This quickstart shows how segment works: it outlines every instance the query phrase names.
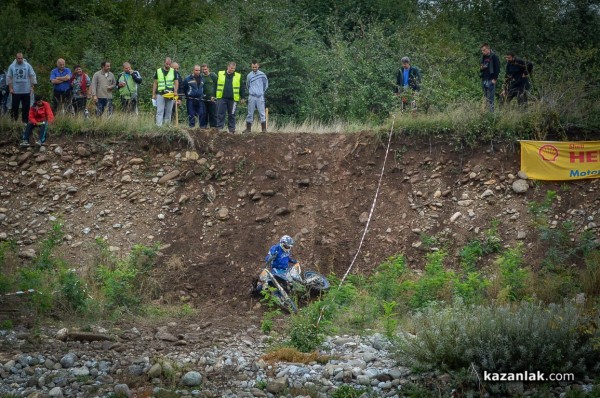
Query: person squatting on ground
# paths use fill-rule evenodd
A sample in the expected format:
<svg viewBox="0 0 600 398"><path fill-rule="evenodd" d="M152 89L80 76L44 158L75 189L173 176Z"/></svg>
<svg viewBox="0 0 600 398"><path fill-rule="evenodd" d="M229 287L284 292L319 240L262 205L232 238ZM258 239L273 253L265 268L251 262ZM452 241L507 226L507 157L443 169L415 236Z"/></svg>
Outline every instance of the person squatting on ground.
<svg viewBox="0 0 600 398"><path fill-rule="evenodd" d="M265 98L265 94L268 88L268 79L265 73L259 70L260 64L254 59L251 64L252 71L247 76L246 83L246 87L248 91L248 114L246 120L246 129L243 133L250 133L255 110L258 110L261 123L261 132L266 132Z"/></svg>
<svg viewBox="0 0 600 398"><path fill-rule="evenodd" d="M20 105L22 109L21 119L23 123L27 124L32 95L34 92L34 87L37 83L36 75L32 67L24 58L23 54L20 52L16 54L16 58L9 67L7 75L7 82L11 96L11 102L12 106L11 113L13 120L18 120L19 112Z"/></svg>
<svg viewBox="0 0 600 398"><path fill-rule="evenodd" d="M178 91L178 82L175 70L171 67L172 61L170 57L166 57L163 68L158 68L154 76L154 81L152 91L152 99L156 101L157 114L156 115L156 122L157 126L161 126L165 123L170 123L175 100L171 98L165 98L164 94L171 96Z"/></svg>
<svg viewBox="0 0 600 398"><path fill-rule="evenodd" d="M497 79L499 74L500 65L498 56L492 51L488 43L484 43L481 47L482 56L480 62L480 74L484 96L490 112L494 112L495 91Z"/></svg>
<svg viewBox="0 0 600 398"><path fill-rule="evenodd" d="M241 99L244 95L241 80L241 74L236 71L236 62L229 62L226 71L218 71L217 89L216 92L218 116L217 128L223 129L225 124L225 118L227 114L228 129L229 133L235 133L236 123L235 117L238 102L245 102Z"/></svg>
<svg viewBox="0 0 600 398"><path fill-rule="evenodd" d="M39 138L36 142L36 145L41 147L46 141L48 134L48 126L55 118L49 103L43 100L42 95L35 95L35 100L34 105L29 109L28 122L22 135L21 147L29 147L29 138L35 127L39 128Z"/></svg>
<svg viewBox="0 0 600 398"><path fill-rule="evenodd" d="M91 80L89 76L84 73L80 65L76 65L74 68L74 72L71 78L70 83L72 91L72 102L75 114L85 110L86 114L87 112L86 105L87 101L91 96L90 92Z"/></svg>
<svg viewBox="0 0 600 398"><path fill-rule="evenodd" d="M195 119L198 118L198 122L200 126L203 117L204 109L203 103L204 91L203 93L204 83L201 73L201 69L200 65L195 65L192 73L184 79L184 90L186 98L186 103L189 121L189 127L195 127Z"/></svg>
<svg viewBox="0 0 600 398"><path fill-rule="evenodd" d="M50 80L53 86L53 98L52 107L54 112L57 112L60 108L64 108L71 103L71 95L72 91L70 82L72 77L72 73L70 69L65 67L65 59L59 58L56 64L58 66L51 71Z"/></svg>
<svg viewBox="0 0 600 398"><path fill-rule="evenodd" d="M207 64L202 64L201 67L202 75L204 86L204 99L202 102L203 107L204 107L200 121L200 128L205 128L209 127L213 128L217 128L217 115L216 92L218 77L216 73L210 71Z"/></svg>
<svg viewBox="0 0 600 398"><path fill-rule="evenodd" d="M133 71L129 62L123 62L123 72L118 75L117 84L121 101L121 106L123 111L136 114L138 113L137 103L138 93L138 85L142 83L142 78L139 72L134 69Z"/></svg>
<svg viewBox="0 0 600 398"><path fill-rule="evenodd" d="M415 66L411 66L410 58L405 56L401 58L401 62L402 66L399 70L396 77L396 84L395 95L401 97L402 104L402 109L405 109L409 101L409 96L413 96L410 102L412 109L416 109L416 93L420 91L421 77L421 70Z"/></svg>
<svg viewBox="0 0 600 398"><path fill-rule="evenodd" d="M101 69L93 75L91 87L91 96L96 105L96 114L98 117L102 115L106 108L108 116L111 116L113 112L112 92L116 87L116 80L113 73L110 72L111 66L110 62L104 60L101 64Z"/></svg>
<svg viewBox="0 0 600 398"><path fill-rule="evenodd" d="M516 96L518 104L525 104L527 101L527 91L531 89L529 77L533 66L530 62L527 62L522 59L516 57L515 52L510 51L506 53L505 58L507 62L506 67L504 88L501 97L505 99L506 103L509 103Z"/></svg>

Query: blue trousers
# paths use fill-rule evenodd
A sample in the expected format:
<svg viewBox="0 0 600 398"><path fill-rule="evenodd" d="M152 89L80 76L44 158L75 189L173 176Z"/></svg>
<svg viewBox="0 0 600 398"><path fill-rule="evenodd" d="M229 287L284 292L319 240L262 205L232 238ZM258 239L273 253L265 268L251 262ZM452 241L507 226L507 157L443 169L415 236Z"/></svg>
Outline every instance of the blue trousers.
<svg viewBox="0 0 600 398"><path fill-rule="evenodd" d="M236 115L237 102L232 99L225 98L221 98L217 100L218 118L218 123L217 128L222 129L225 125L225 118L227 115L228 128L229 133L235 133L236 123L235 117Z"/></svg>
<svg viewBox="0 0 600 398"><path fill-rule="evenodd" d="M104 98L98 98L98 100L96 104L96 114L97 116L101 116L104 112L105 109L107 109L108 116L111 116L113 112L113 106L112 99Z"/></svg>
<svg viewBox="0 0 600 398"><path fill-rule="evenodd" d="M496 85L490 80L482 80L482 85L484 93L484 97L486 98L486 102L489 108L489 112L494 112L495 91Z"/></svg>
<svg viewBox="0 0 600 398"><path fill-rule="evenodd" d="M29 142L30 136L34 129L34 128L38 127L39 129L39 140L42 144L45 143L47 137L48 129L48 122L44 122L40 125L37 125L30 122L28 122L22 136L22 140L25 141Z"/></svg>
<svg viewBox="0 0 600 398"><path fill-rule="evenodd" d="M200 127L202 127L202 121L204 113L204 102L200 99L192 99L188 98L186 102L187 104L187 108L189 120L189 127L195 127L195 120L197 116L198 122Z"/></svg>

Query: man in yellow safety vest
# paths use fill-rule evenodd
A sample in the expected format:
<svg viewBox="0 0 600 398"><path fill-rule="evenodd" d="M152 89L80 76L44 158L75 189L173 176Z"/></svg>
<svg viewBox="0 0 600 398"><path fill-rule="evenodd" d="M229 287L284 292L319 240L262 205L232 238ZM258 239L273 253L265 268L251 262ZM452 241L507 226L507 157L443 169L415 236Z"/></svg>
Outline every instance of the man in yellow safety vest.
<svg viewBox="0 0 600 398"><path fill-rule="evenodd" d="M163 123L170 123L174 103L173 94L178 92L178 82L175 71L171 66L172 62L171 58L167 57L164 64L164 68L158 68L154 76L154 80L152 92L152 97L154 105L157 107L156 122L157 126L162 126Z"/></svg>
<svg viewBox="0 0 600 398"><path fill-rule="evenodd" d="M217 104L217 128L220 130L224 128L226 115L227 113L228 129L229 133L235 133L236 124L235 115L238 101L244 103L243 97L244 95L244 87L241 83L241 74L236 71L236 62L229 62L226 71L219 71L218 74L216 94Z"/></svg>

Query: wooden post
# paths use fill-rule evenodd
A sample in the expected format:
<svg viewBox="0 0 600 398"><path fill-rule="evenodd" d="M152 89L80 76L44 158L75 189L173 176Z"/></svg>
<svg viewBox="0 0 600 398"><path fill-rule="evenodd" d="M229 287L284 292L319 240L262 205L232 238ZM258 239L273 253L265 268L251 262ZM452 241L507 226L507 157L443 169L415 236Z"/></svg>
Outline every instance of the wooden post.
<svg viewBox="0 0 600 398"><path fill-rule="evenodd" d="M179 97L175 96L175 126L178 127L178 98Z"/></svg>

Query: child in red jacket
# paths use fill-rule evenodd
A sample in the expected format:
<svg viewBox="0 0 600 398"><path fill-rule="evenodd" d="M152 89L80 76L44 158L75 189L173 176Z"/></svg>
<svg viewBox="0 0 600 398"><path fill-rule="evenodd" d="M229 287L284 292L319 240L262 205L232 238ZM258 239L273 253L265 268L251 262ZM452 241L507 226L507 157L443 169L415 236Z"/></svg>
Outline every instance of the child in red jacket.
<svg viewBox="0 0 600 398"><path fill-rule="evenodd" d="M49 103L42 99L41 95L35 95L35 101L34 106L30 108L29 113L28 122L22 136L22 140L21 147L29 147L29 138L34 128L39 126L39 139L36 143L37 146L43 146L46 140L48 131L48 124L54 120L54 116Z"/></svg>

